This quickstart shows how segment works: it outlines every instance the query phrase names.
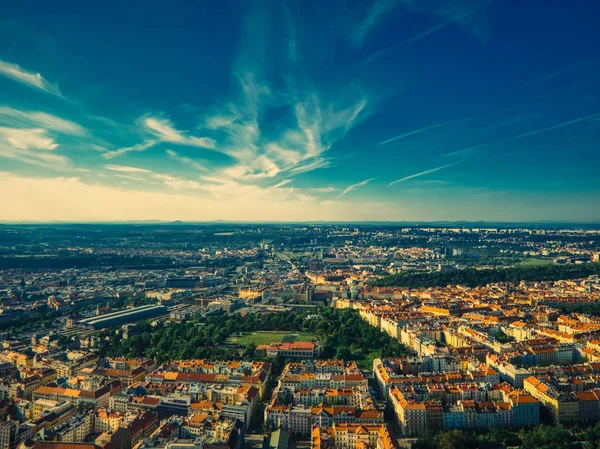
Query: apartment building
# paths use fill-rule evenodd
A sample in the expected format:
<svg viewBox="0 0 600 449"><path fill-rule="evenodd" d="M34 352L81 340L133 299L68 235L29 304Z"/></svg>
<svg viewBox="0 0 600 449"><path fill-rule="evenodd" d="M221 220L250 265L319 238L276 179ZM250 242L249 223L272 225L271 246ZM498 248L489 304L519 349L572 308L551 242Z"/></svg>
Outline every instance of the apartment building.
<svg viewBox="0 0 600 449"><path fill-rule="evenodd" d="M524 389L543 404L549 411L554 423L561 424L580 421L580 412L579 401L576 395L570 392L560 392L554 386L543 380L532 376L524 380Z"/></svg>
<svg viewBox="0 0 600 449"><path fill-rule="evenodd" d="M109 405L110 389L109 385L93 390L80 390L69 388L43 386L33 391L33 400L35 401L39 399L47 399L59 402L65 401L69 401L77 404L86 402L91 403L99 407L106 407Z"/></svg>
<svg viewBox="0 0 600 449"><path fill-rule="evenodd" d="M311 436L311 449L318 449L337 448L358 449L363 449L367 448L378 449L393 449L395 445L386 424L367 425L359 424L335 424L330 427L323 429L317 426L312 429Z"/></svg>
<svg viewBox="0 0 600 449"><path fill-rule="evenodd" d="M315 343L309 342L289 342L277 343L273 342L267 345L259 345L256 347L256 351L261 352L265 352L268 357L276 358L277 357L304 358L313 358L318 355L318 347Z"/></svg>

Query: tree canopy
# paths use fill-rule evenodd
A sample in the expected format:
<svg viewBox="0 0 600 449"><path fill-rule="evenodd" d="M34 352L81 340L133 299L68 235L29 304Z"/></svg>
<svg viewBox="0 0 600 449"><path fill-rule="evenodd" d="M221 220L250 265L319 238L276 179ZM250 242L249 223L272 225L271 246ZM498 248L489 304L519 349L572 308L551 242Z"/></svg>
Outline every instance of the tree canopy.
<svg viewBox="0 0 600 449"><path fill-rule="evenodd" d="M580 278L595 274L600 274L600 263L589 263L587 264L555 265L488 269L470 269L433 272L420 272L412 271L381 277L372 281L370 285L382 287L398 287L421 288L462 284L473 287L494 283L505 282L517 283L521 281L547 281Z"/></svg>
<svg viewBox="0 0 600 449"><path fill-rule="evenodd" d="M205 317L179 323L171 323L163 327L154 328L147 322L138 323L140 333L124 340L116 331L105 331L105 342L101 349L101 354L105 356L117 356L158 358L159 362L175 359L206 358L233 359L255 359L254 348L250 345L245 347L227 343L228 337L244 332L271 331L308 332L316 335L322 346L321 358L357 359L364 358L369 355L388 357L405 355L409 353L408 349L398 341L362 320L356 310L324 308L319 310L318 318L307 319L308 312L291 311L274 314L249 314L245 316L238 314Z"/></svg>

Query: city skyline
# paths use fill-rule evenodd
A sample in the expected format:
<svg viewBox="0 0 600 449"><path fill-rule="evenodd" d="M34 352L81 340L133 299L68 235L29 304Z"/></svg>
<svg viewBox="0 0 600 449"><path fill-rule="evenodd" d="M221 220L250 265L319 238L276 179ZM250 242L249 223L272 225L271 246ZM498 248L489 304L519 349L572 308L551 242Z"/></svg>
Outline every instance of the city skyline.
<svg viewBox="0 0 600 449"><path fill-rule="evenodd" d="M533 1L520 2L518 6L496 1L444 1L377 0L366 2L225 2L213 4L107 3L100 10L89 4L11 4L0 23L0 193L4 199L0 221L312 221L600 221L598 176L600 116L597 43L600 35L594 20L600 7L587 1L575 8L553 0L540 7Z"/></svg>

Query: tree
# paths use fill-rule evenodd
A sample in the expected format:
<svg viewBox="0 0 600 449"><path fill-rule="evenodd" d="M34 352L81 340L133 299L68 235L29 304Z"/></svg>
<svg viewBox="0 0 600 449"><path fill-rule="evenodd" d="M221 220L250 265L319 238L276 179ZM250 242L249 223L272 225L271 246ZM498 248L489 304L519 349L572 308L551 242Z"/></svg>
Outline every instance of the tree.
<svg viewBox="0 0 600 449"><path fill-rule="evenodd" d="M486 435L482 435L479 440L488 444L497 446L501 445L512 446L518 446L520 443L517 433L501 427L491 427Z"/></svg>
<svg viewBox="0 0 600 449"><path fill-rule="evenodd" d="M436 447L440 449L474 449L478 447L478 442L472 433L468 433L462 430L457 430L455 429L441 434L441 437L438 439Z"/></svg>
<svg viewBox="0 0 600 449"><path fill-rule="evenodd" d="M244 350L243 356L244 358L248 358L254 356L255 354L256 348L256 344L252 343L248 343L250 344L247 344Z"/></svg>
<svg viewBox="0 0 600 449"><path fill-rule="evenodd" d="M345 360L349 359L352 355L352 353L348 347L344 346L339 346L335 354L334 358L337 359L341 360Z"/></svg>
<svg viewBox="0 0 600 449"><path fill-rule="evenodd" d="M574 265L554 265L527 267L514 267L507 269L502 268L481 270L473 269L456 270L445 272L431 272L427 273L417 272L407 272L381 277L372 281L371 285L384 287L397 286L402 286L414 288L462 284L471 287L497 282L508 282L517 283L523 280L528 281L559 280L586 277L593 274L600 274L600 262Z"/></svg>
<svg viewBox="0 0 600 449"><path fill-rule="evenodd" d="M573 447L571 435L570 435L569 431L562 426L551 426L541 425L529 430L522 429L519 433L519 436L522 442L522 449L565 449Z"/></svg>

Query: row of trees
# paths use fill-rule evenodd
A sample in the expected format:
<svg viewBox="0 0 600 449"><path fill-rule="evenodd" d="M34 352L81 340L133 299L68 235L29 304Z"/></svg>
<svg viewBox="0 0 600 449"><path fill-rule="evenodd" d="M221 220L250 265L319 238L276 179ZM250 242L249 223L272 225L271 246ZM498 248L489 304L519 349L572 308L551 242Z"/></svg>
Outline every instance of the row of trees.
<svg viewBox="0 0 600 449"><path fill-rule="evenodd" d="M428 432L419 439L413 447L415 449L468 449L510 447L518 447L522 449L569 449L573 448L600 449L600 422L593 427L582 429L577 426L570 427L541 425L530 428L524 428L517 431L504 428L490 428L488 432L478 434L472 431L456 430L448 431L437 434Z"/></svg>
<svg viewBox="0 0 600 449"><path fill-rule="evenodd" d="M553 303L547 304L567 314L574 313L581 313L594 316L600 316L600 303L593 302L578 302L574 303Z"/></svg>
<svg viewBox="0 0 600 449"><path fill-rule="evenodd" d="M140 267L160 269L173 268L173 260L166 257L130 256L118 255L104 255L86 254L38 256L33 254L25 257L18 255L8 255L0 256L0 270L13 269L38 270L41 269L54 269L59 270L73 268L104 267Z"/></svg>
<svg viewBox="0 0 600 449"><path fill-rule="evenodd" d="M316 318L307 319L308 313L293 311L275 314L251 314L244 316L237 314L199 318L154 329L148 322L138 323L141 333L124 340L116 331L106 331L105 336L105 343L101 349L102 356L144 357L158 358L159 362L175 359L203 358L238 359L242 357L248 359L255 358L253 345L243 348L227 344L228 337L244 332L265 331L297 331L313 333L322 344L322 358L363 359L369 355L389 357L406 355L409 351L401 343L363 321L355 310L343 309L322 308Z"/></svg>
<svg viewBox="0 0 600 449"><path fill-rule="evenodd" d="M521 281L548 281L580 278L595 274L600 274L600 263L589 263L588 264L556 265L525 267L514 267L506 269L472 269L432 272L407 272L378 278L372 281L372 286L387 287L400 287L421 288L461 284L471 287L481 286L491 283L506 282L517 283Z"/></svg>

